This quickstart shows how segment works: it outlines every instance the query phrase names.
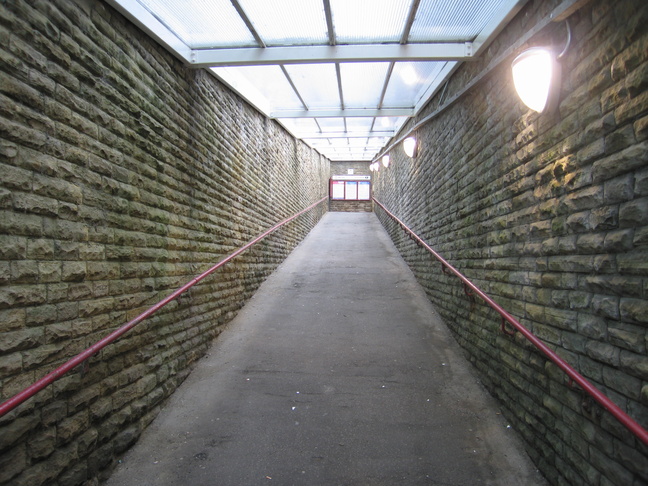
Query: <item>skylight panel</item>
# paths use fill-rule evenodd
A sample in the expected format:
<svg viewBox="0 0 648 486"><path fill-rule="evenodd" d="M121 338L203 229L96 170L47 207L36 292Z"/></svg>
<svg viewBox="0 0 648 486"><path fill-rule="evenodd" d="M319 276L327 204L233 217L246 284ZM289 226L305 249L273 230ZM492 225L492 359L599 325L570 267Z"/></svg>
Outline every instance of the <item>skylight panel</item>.
<svg viewBox="0 0 648 486"><path fill-rule="evenodd" d="M472 41L481 32L495 12L502 8L504 0L422 0L414 23L409 36L409 42L423 42L435 40L439 42L466 41Z"/></svg>
<svg viewBox="0 0 648 486"><path fill-rule="evenodd" d="M251 33L229 0L185 0L181 1L173 0L136 0L164 24L180 39L192 49L219 47L251 47L257 45Z"/></svg>
<svg viewBox="0 0 648 486"><path fill-rule="evenodd" d="M417 103L425 90L438 74L446 63L444 62L397 62L394 67L385 96L384 103L384 107L414 107Z"/></svg>
<svg viewBox="0 0 648 486"><path fill-rule="evenodd" d="M224 70L234 72L238 76L246 80L265 100L269 109L274 110L279 108L297 110L304 109L304 107L287 80L280 67L275 65L268 65L266 66L246 66L234 68L213 68L215 73L219 74L220 70Z"/></svg>
<svg viewBox="0 0 648 486"><path fill-rule="evenodd" d="M285 67L297 89L309 108L341 108L340 101L335 64L329 63L327 64L318 64L286 65Z"/></svg>
<svg viewBox="0 0 648 486"><path fill-rule="evenodd" d="M384 83L389 66L388 62L369 62L365 63L344 63L340 66L345 107L350 108L370 108L378 106Z"/></svg>
<svg viewBox="0 0 648 486"><path fill-rule="evenodd" d="M238 0L241 6L251 21L260 36L268 46L275 46L328 44L328 34L325 14L322 0Z"/></svg>
<svg viewBox="0 0 648 486"><path fill-rule="evenodd" d="M355 117L353 118L347 118L347 126L349 131L356 132L368 133L370 131L373 121L373 117Z"/></svg>
<svg viewBox="0 0 648 486"><path fill-rule="evenodd" d="M284 119L279 119L280 123L286 127L293 134L298 137L308 137L308 135L319 134L319 128L314 118L282 118Z"/></svg>
<svg viewBox="0 0 648 486"><path fill-rule="evenodd" d="M330 0L333 20L336 33L337 44L379 43L390 42L399 43L406 22L411 0Z"/></svg>
<svg viewBox="0 0 648 486"><path fill-rule="evenodd" d="M399 117L376 117L374 124L374 131L382 131L393 130L396 125L397 125L399 121Z"/></svg>
<svg viewBox="0 0 648 486"><path fill-rule="evenodd" d="M323 131L327 132L336 133L334 132L341 133L345 132L346 127L345 126L343 118L318 118L317 120L319 124Z"/></svg>

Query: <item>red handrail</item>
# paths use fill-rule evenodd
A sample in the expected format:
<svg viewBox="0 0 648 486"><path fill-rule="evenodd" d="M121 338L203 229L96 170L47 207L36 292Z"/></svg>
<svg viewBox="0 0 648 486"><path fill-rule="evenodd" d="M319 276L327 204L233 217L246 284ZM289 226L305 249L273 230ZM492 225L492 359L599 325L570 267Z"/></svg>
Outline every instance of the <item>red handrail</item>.
<svg viewBox="0 0 648 486"><path fill-rule="evenodd" d="M470 288L473 293L477 295L492 308L500 314L503 326L505 321L509 323L554 363L567 374L570 380L576 383L605 409L627 428L640 440L648 446L648 431L639 424L622 410L604 394L587 380L511 315L449 263L435 251L381 203L373 197L375 203L387 213L415 241L429 252L441 263L444 273L450 272L460 279L466 287ZM504 328L501 329L506 332Z"/></svg>
<svg viewBox="0 0 648 486"><path fill-rule="evenodd" d="M329 199L325 197L315 203L277 224L228 256L215 265L186 284L121 327L99 341L25 389L0 405L0 418L4 415L61 377L69 371L79 365L102 349L116 340L131 329L189 289L220 268L261 240L281 227Z"/></svg>

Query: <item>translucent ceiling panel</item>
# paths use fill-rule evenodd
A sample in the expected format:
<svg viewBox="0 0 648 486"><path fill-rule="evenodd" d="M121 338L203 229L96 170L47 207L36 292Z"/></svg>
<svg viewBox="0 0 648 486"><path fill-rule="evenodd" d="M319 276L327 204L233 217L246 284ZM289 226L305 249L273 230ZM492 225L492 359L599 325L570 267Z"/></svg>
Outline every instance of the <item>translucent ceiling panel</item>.
<svg viewBox="0 0 648 486"><path fill-rule="evenodd" d="M367 117L356 117L352 118L346 118L348 130L351 132L369 133L373 122L373 118Z"/></svg>
<svg viewBox="0 0 648 486"><path fill-rule="evenodd" d="M386 145L389 140L389 138L385 137L373 137L368 140L368 146L381 148Z"/></svg>
<svg viewBox="0 0 648 486"><path fill-rule="evenodd" d="M333 148L341 148L339 147L348 148L351 139L342 138L338 138L340 139L327 139L327 143Z"/></svg>
<svg viewBox="0 0 648 486"><path fill-rule="evenodd" d="M384 102L383 106L393 108L400 107L404 108L409 107L414 107L429 85L437 76L445 64L445 62L397 62L394 67L385 96Z"/></svg>
<svg viewBox="0 0 648 486"><path fill-rule="evenodd" d="M411 30L409 38L409 42L422 42L431 40L444 41L472 41L484 28L493 14L504 7L504 0L422 0L414 23Z"/></svg>
<svg viewBox="0 0 648 486"><path fill-rule="evenodd" d="M340 108L340 102L336 70L335 64L330 63L326 64L318 64L286 65L285 67L297 89L309 108Z"/></svg>
<svg viewBox="0 0 648 486"><path fill-rule="evenodd" d="M293 90L280 67L273 65L266 66L248 66L233 68L220 68L236 72L240 77L244 78L266 99L268 108L275 111L277 108L286 109L303 109L303 105ZM214 68L214 72L219 73L219 68Z"/></svg>
<svg viewBox="0 0 648 486"><path fill-rule="evenodd" d="M398 122L399 117L379 117L375 119L374 127L374 131L378 131L393 130Z"/></svg>
<svg viewBox="0 0 648 486"><path fill-rule="evenodd" d="M368 62L366 63L343 63L340 65L344 100L346 108L374 108L378 106L390 62Z"/></svg>
<svg viewBox="0 0 648 486"><path fill-rule="evenodd" d="M324 132L342 133L345 132L345 126L343 118L318 118L317 121Z"/></svg>
<svg viewBox="0 0 648 486"><path fill-rule="evenodd" d="M256 42L230 1L231 0L136 0L172 31L179 38L191 48L230 47L242 47L257 46Z"/></svg>
<svg viewBox="0 0 648 486"><path fill-rule="evenodd" d="M328 44L328 32L323 4L322 0L238 0L241 6L264 42L269 46L304 44Z"/></svg>
<svg viewBox="0 0 648 486"><path fill-rule="evenodd" d="M319 128L317 124L314 119L310 118L285 118L277 120L293 134L298 137L309 134L316 134L319 132Z"/></svg>
<svg viewBox="0 0 648 486"><path fill-rule="evenodd" d="M333 20L336 34L336 40L338 44L376 43L389 42L399 43L406 22L411 0L330 0Z"/></svg>

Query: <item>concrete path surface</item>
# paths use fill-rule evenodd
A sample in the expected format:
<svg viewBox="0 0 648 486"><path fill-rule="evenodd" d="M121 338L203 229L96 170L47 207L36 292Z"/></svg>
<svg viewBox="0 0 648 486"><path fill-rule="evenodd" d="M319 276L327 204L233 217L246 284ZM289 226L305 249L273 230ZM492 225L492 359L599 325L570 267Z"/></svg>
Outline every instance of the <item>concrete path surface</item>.
<svg viewBox="0 0 648 486"><path fill-rule="evenodd" d="M219 338L133 448L123 458L107 486L154 485L158 486L329 485L545 485L493 400L480 385L472 370L373 213L327 213L318 225L259 290Z"/></svg>

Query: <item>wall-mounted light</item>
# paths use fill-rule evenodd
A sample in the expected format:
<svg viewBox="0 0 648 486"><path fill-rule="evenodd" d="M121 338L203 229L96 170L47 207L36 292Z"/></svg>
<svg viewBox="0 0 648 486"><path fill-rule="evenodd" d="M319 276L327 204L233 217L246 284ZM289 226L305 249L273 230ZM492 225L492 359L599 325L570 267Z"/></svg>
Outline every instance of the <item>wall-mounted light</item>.
<svg viewBox="0 0 648 486"><path fill-rule="evenodd" d="M382 163L385 168L386 168L389 166L390 160L390 156L387 154L382 157Z"/></svg>
<svg viewBox="0 0 648 486"><path fill-rule="evenodd" d="M567 42L561 53L557 55L552 47L535 47L525 50L514 59L512 66L513 82L518 95L528 107L540 113L553 111L558 105L561 79L561 68L558 62L565 54L571 42L571 30L568 22L566 22L567 32Z"/></svg>
<svg viewBox="0 0 648 486"><path fill-rule="evenodd" d="M372 172L377 171L379 170L379 166L380 166L379 162L375 162L371 164L370 165L370 169Z"/></svg>
<svg viewBox="0 0 648 486"><path fill-rule="evenodd" d="M406 138L403 142L403 148L408 157L413 158L417 157L418 151L418 144L416 138L413 136L411 136Z"/></svg>
<svg viewBox="0 0 648 486"><path fill-rule="evenodd" d="M560 88L560 76L561 70L555 54L550 48L542 47L535 47L526 50L516 57L512 64L513 81L518 95L527 107L541 113L552 111L557 105Z"/></svg>

